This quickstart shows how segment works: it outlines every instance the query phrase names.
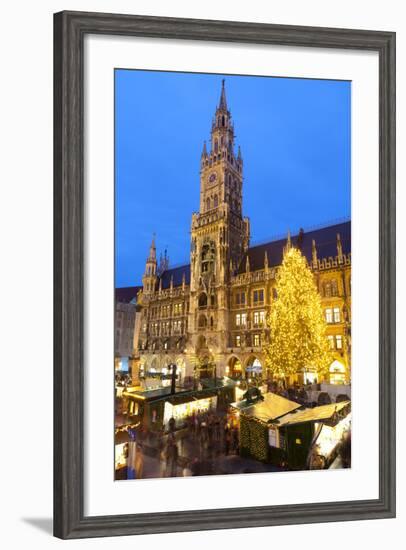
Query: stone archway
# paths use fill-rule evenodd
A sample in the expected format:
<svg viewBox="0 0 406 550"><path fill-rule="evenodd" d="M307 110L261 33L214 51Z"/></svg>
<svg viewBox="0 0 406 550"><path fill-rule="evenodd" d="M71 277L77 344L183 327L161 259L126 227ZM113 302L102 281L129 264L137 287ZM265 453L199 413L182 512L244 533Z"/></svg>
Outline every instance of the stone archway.
<svg viewBox="0 0 406 550"><path fill-rule="evenodd" d="M256 356L258 355L250 355L246 362L245 367L245 373L247 378L258 378L262 376L263 372L263 366L262 361Z"/></svg>
<svg viewBox="0 0 406 550"><path fill-rule="evenodd" d="M346 370L345 365L338 360L336 358L331 364L329 368L329 376L331 384L344 384L346 381Z"/></svg>
<svg viewBox="0 0 406 550"><path fill-rule="evenodd" d="M242 378L243 376L243 369L242 364L240 360L237 356L233 355L228 361L226 369L226 374L231 378Z"/></svg>

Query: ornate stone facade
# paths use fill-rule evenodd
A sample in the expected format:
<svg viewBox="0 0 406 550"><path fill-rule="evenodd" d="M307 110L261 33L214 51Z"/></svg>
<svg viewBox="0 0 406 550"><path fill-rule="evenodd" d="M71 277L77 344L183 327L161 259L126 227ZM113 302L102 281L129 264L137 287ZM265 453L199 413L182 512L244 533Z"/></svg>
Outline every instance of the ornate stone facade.
<svg viewBox="0 0 406 550"><path fill-rule="evenodd" d="M250 220L243 216L243 161L240 147L235 154L234 129L227 103L223 80L220 100L212 124L210 149L204 144L201 159L200 182L200 210L192 215L190 264L170 269L167 254L158 263L154 238L151 245L142 282L144 287L137 294L137 303L140 308L139 334L135 335L136 348L133 353L142 374L163 370L168 364L177 363L182 379L224 375L237 376L266 369L263 347L270 339L266 319L275 298L275 274L281 262L286 239L278 239L258 246L250 247ZM328 326L328 337L336 359L331 368L330 380L334 382L350 381L351 333L351 225L348 221L291 236L292 244L301 249L313 271L321 296ZM310 369L302 375L310 381L314 376Z"/></svg>

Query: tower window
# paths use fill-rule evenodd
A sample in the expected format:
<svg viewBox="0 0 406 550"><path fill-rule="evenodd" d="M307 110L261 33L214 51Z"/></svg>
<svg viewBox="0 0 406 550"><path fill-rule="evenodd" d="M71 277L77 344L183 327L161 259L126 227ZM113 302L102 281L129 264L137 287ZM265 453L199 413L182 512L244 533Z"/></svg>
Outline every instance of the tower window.
<svg viewBox="0 0 406 550"><path fill-rule="evenodd" d="M225 118L223 114L222 119L222 125L224 128L225 124Z"/></svg>
<svg viewBox="0 0 406 550"><path fill-rule="evenodd" d="M199 318L198 323L199 328L205 328L207 325L207 320L205 316L203 315L202 314Z"/></svg>
<svg viewBox="0 0 406 550"><path fill-rule="evenodd" d="M214 148L216 154L218 151L218 140L216 139L214 143Z"/></svg>
<svg viewBox="0 0 406 550"><path fill-rule="evenodd" d="M207 306L207 294L203 293L201 294L200 294L198 302L199 308L206 308Z"/></svg>
<svg viewBox="0 0 406 550"><path fill-rule="evenodd" d="M214 207L216 208L218 205L218 197L216 194L214 197Z"/></svg>
<svg viewBox="0 0 406 550"><path fill-rule="evenodd" d="M207 198L206 202L206 206L207 210L210 210L210 198Z"/></svg>

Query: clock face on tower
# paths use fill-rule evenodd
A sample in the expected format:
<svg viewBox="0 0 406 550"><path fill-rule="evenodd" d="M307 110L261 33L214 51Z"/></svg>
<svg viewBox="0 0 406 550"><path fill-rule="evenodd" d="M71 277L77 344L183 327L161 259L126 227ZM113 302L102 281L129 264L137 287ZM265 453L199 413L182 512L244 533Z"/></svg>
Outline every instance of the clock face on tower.
<svg viewBox="0 0 406 550"><path fill-rule="evenodd" d="M211 184L212 184L216 181L217 177L217 174L214 172L210 174L208 178L208 182Z"/></svg>

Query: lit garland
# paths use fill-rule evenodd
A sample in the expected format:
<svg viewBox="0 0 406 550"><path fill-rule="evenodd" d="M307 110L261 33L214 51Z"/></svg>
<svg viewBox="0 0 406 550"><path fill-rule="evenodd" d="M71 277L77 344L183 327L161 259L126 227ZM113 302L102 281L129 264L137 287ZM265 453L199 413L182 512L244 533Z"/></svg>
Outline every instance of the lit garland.
<svg viewBox="0 0 406 550"><path fill-rule="evenodd" d="M326 372L332 359L326 335L326 324L323 313L320 297L312 273L307 264L306 259L299 250L293 247L288 247L285 251L283 261L276 275L276 288L277 296L267 320L271 335L270 343L265 349L269 371L279 377L285 377L309 369L315 369L319 375Z"/></svg>
<svg viewBox="0 0 406 550"><path fill-rule="evenodd" d="M267 461L268 457L268 443L267 438L268 432L266 428L261 422L255 419L251 419L250 426L250 435L251 439L250 450L253 457L260 461Z"/></svg>
<svg viewBox="0 0 406 550"><path fill-rule="evenodd" d="M268 438L267 440L268 433L267 428L258 420L254 418L241 417L240 426L240 453L244 456L251 456L260 461L266 462L268 459Z"/></svg>

